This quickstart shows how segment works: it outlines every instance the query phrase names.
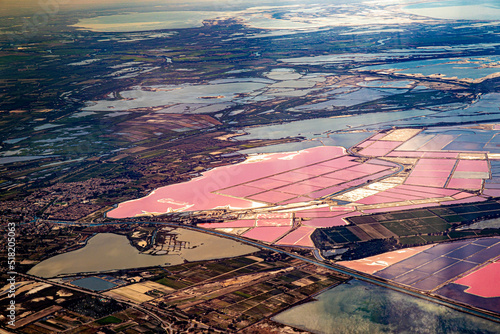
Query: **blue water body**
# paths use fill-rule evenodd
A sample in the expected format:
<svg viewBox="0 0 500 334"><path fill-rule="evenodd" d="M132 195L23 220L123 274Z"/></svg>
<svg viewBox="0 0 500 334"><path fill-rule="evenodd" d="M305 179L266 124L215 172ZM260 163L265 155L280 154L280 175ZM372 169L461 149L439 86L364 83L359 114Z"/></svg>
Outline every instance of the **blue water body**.
<svg viewBox="0 0 500 334"><path fill-rule="evenodd" d="M243 150L238 152L244 154L269 153L273 153L297 151L319 146L341 146L347 148L351 147L366 139L374 134L374 132L356 132L354 133L347 133L331 134L316 138L313 140L280 144Z"/></svg>
<svg viewBox="0 0 500 334"><path fill-rule="evenodd" d="M359 70L381 70L394 69L401 73L406 73L415 74L419 73L428 76L434 74L443 74L447 77L457 77L461 79L467 78L474 79L478 79L488 75L500 72L500 68L496 67L483 67L481 66L500 61L500 56L490 56L486 57L458 58L431 59L429 60L421 60L397 63L363 67ZM459 62L469 61L469 63L461 63Z"/></svg>
<svg viewBox="0 0 500 334"><path fill-rule="evenodd" d="M332 133L336 131L356 130L373 131L390 128L398 121L404 120L416 123L423 119L422 117L429 115L436 114L436 111L411 109L413 110L394 112L364 114L347 117L333 118L322 118L299 121L281 124L249 128L244 130L249 134L236 138L240 140L265 139L275 139L289 137L302 136L311 139L322 136L326 133Z"/></svg>
<svg viewBox="0 0 500 334"><path fill-rule="evenodd" d="M23 137L19 138L11 139L3 141L3 143L10 144L14 144L19 142L23 140L29 138L27 137Z"/></svg>
<svg viewBox="0 0 500 334"><path fill-rule="evenodd" d="M413 81L404 80L402 81L386 81L376 80L374 81L368 81L361 84L361 86L367 87L382 88L404 88L409 85L413 83Z"/></svg>
<svg viewBox="0 0 500 334"><path fill-rule="evenodd" d="M500 153L500 140L500 136L498 136L498 130L466 129L462 127L452 127L440 128L442 127L425 130L405 143L398 149L405 150L419 150L436 136L443 135L453 137L450 142L441 148L441 150L478 151L487 151L491 153ZM490 162L493 169L494 161Z"/></svg>
<svg viewBox="0 0 500 334"><path fill-rule="evenodd" d="M416 126L435 126L444 123L451 125L455 125L485 122L500 122L500 111L499 107L500 97L500 93L493 93L484 95L477 101L469 106L461 108L453 109L428 115L426 117L403 119L393 121L392 125L399 127ZM379 124L381 127L383 124Z"/></svg>
<svg viewBox="0 0 500 334"><path fill-rule="evenodd" d="M114 287L118 285L99 278L97 277L87 277L85 278L76 280L72 282L73 285L95 291L100 291L109 289Z"/></svg>

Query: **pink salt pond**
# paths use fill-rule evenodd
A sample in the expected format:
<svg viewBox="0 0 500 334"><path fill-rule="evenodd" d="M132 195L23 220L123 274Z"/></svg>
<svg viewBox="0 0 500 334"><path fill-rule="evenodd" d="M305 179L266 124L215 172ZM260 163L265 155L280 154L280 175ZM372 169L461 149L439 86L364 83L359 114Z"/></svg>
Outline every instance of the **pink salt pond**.
<svg viewBox="0 0 500 334"><path fill-rule="evenodd" d="M500 284L498 284L498 279L500 276L500 262L494 262L454 282L454 283L466 286L469 288L464 291L467 293L487 298L494 297L500 297Z"/></svg>
<svg viewBox="0 0 500 334"><path fill-rule="evenodd" d="M446 184L447 178L442 178L422 177L415 177L411 176L406 179L405 184L412 185L432 186L433 187L442 187Z"/></svg>
<svg viewBox="0 0 500 334"><path fill-rule="evenodd" d="M380 195L373 195L357 201L355 202L360 203L366 205L370 205L386 203L398 202L404 200L402 199L397 199L392 197L388 197Z"/></svg>
<svg viewBox="0 0 500 334"><path fill-rule="evenodd" d="M459 192L456 190L446 189L427 186L420 186L406 185L402 185L397 187L398 189L407 190L417 191L422 193L425 194L429 197L442 197L451 196ZM428 196L429 195L427 194L436 195L434 196Z"/></svg>
<svg viewBox="0 0 500 334"><path fill-rule="evenodd" d="M234 198L235 197L244 197L262 192L253 199L258 202L272 202L289 200L295 196L276 192L267 192L263 193L261 188L243 185L248 182L266 178L277 174L323 162L335 165L336 158L343 157L345 153L345 149L341 147L323 146L292 153L279 153L263 156L256 160L251 159L239 164L221 167L205 172L202 176L184 183L166 186L155 190L146 197L122 203L115 209L109 212L108 216L112 218L120 218L131 217L146 214L157 214L176 211L189 211L206 210L220 207L243 208L250 208L259 205L250 199ZM217 191L226 192L228 196L213 193ZM230 193L229 189L235 186L241 187ZM304 174L296 173L305 178L311 177ZM347 163L344 158L339 163Z"/></svg>
<svg viewBox="0 0 500 334"><path fill-rule="evenodd" d="M243 234L243 236L248 238L257 240L269 243L271 243L278 239L291 230L291 226L285 226L283 227L257 227Z"/></svg>
<svg viewBox="0 0 500 334"><path fill-rule="evenodd" d="M290 246L296 246L313 248L315 247L313 242L310 238L312 234L316 229L313 227L306 226L302 226L291 232L279 240L275 245Z"/></svg>
<svg viewBox="0 0 500 334"><path fill-rule="evenodd" d="M476 190L481 189L483 180L481 179L460 179L452 178L449 182L447 186L448 188L461 189L465 189Z"/></svg>
<svg viewBox="0 0 500 334"><path fill-rule="evenodd" d="M456 171L477 172L489 172L489 169L488 162L484 160L460 160L456 168Z"/></svg>

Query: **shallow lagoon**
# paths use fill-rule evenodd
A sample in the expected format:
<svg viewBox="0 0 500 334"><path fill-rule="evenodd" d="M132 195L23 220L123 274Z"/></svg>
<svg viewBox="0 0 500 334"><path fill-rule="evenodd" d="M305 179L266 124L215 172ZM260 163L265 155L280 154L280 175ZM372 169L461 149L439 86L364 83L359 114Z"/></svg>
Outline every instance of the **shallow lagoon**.
<svg viewBox="0 0 500 334"><path fill-rule="evenodd" d="M314 333L400 333L498 333L500 325L434 303L419 299L394 291L352 279L348 284L343 284L319 295L316 301L306 303L283 312L274 317L275 321L310 331Z"/></svg>
<svg viewBox="0 0 500 334"><path fill-rule="evenodd" d="M177 229L173 232L180 234L177 239L190 242L191 249L183 249L180 253L157 256L143 254L133 247L125 236L109 233L98 234L90 239L85 247L74 251L58 255L41 262L30 270L28 274L44 277L51 277L63 274L70 274L86 272L96 272L123 269L180 264L186 261L197 261L239 256L258 251L257 248L239 243L232 240L185 229Z"/></svg>
<svg viewBox="0 0 500 334"><path fill-rule="evenodd" d="M105 16L101 16L90 18L80 20L74 27L88 30L104 32L123 32L144 31L160 29L176 29L201 27L203 20L216 18L222 16L225 12L209 11L161 11L159 12L131 13Z"/></svg>
<svg viewBox="0 0 500 334"><path fill-rule="evenodd" d="M247 79L215 80L205 85L201 84L197 85L159 86L146 87L142 89L138 87L120 92L121 96L125 99L116 101L104 100L95 101L82 109L88 111L104 111L109 110L118 111L122 111L134 108L142 108L184 103L203 103L207 105L231 102L243 102L245 101L236 97L239 94L247 94L266 87L275 81L258 78L249 78Z"/></svg>
<svg viewBox="0 0 500 334"><path fill-rule="evenodd" d="M298 142L287 143L275 145L253 148L239 151L239 153L246 154L269 153L273 153L297 151L319 146L341 146L347 148L351 147L366 139L374 134L373 132L354 132L352 133L343 133L326 135L309 140Z"/></svg>
<svg viewBox="0 0 500 334"><path fill-rule="evenodd" d="M500 72L500 67L486 67L498 63L500 60L500 56L490 56L486 57L448 58L412 61L393 64L370 66L359 68L359 70L387 70L391 69L395 70L399 73L423 74L425 76L436 74L442 74L448 77L452 77L476 79L482 78L489 75Z"/></svg>
<svg viewBox="0 0 500 334"><path fill-rule="evenodd" d="M244 129L248 134L237 138L242 140L261 139L275 139L289 137L302 136L311 139L331 132L358 129L365 131L378 130L391 127L394 121L417 118L416 119L420 120L422 116L436 113L429 110L409 110L407 111L384 113L375 113L356 115L348 117L343 117L323 118L299 121L282 124L250 128Z"/></svg>
<svg viewBox="0 0 500 334"><path fill-rule="evenodd" d="M258 127L246 128L245 130L248 134L237 138L241 140L262 139L275 139L289 137L302 136L307 139L311 139L323 136L327 133L333 133L339 131L350 131L354 130L371 131L376 131L390 128L394 126L402 127L421 126L430 126L445 123L456 125L478 122L492 122L500 120L500 111L498 108L500 97L500 93L492 93L484 95L474 103L469 106L461 108L452 108L445 110L414 109L405 111L381 113L374 113L355 115L348 117L326 118L312 119L281 124Z"/></svg>

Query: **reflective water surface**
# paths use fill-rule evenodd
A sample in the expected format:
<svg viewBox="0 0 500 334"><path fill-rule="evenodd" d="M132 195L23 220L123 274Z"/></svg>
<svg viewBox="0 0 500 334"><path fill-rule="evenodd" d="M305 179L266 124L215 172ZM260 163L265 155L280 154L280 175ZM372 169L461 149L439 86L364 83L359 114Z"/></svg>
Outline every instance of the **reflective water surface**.
<svg viewBox="0 0 500 334"><path fill-rule="evenodd" d="M310 331L314 333L424 333L497 333L500 328L498 324L481 319L434 303L419 299L397 292L359 281L353 280L346 284L340 285L318 296L317 300L312 302L295 307L279 314L272 319L275 321Z"/></svg>

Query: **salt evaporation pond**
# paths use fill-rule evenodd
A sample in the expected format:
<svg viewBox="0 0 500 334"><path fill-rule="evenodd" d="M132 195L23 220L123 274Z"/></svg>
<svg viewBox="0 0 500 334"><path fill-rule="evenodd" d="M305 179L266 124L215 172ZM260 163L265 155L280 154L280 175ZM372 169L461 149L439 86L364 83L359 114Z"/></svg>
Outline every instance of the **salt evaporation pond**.
<svg viewBox="0 0 500 334"><path fill-rule="evenodd" d="M145 267L182 264L184 260L191 261L198 261L234 257L255 252L259 249L232 240L185 229L177 229L172 232L177 233L179 240L190 242L191 249L184 249L176 254L160 255L149 255L143 254L133 247L125 236L109 233L98 234L90 239L85 247L74 251L54 256L38 264L30 270L27 274L43 277L53 277L58 275L90 272L94 272Z"/></svg>
<svg viewBox="0 0 500 334"><path fill-rule="evenodd" d="M315 301L294 307L275 316L272 320L288 325L316 333L334 334L353 333L498 333L499 328L498 324L433 303L391 290L352 279L349 283L338 286L319 295Z"/></svg>
<svg viewBox="0 0 500 334"><path fill-rule="evenodd" d="M205 172L202 176L183 183L166 186L155 190L146 197L122 203L115 209L107 213L108 217L115 218L131 217L146 214L154 214L178 211L194 211L218 208L239 208L243 209L262 206L262 202L255 202L250 200L224 195L223 189L278 173L340 156L345 153L345 149L341 147L329 146L322 146L296 152L279 153L253 157L242 163L221 167Z"/></svg>

